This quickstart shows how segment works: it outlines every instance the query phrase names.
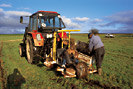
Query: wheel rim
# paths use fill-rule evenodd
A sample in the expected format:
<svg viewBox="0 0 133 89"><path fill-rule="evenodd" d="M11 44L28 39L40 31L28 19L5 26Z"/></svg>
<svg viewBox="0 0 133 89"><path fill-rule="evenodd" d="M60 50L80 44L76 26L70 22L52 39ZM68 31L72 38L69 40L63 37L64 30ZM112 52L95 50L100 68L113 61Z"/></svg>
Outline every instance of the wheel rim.
<svg viewBox="0 0 133 89"><path fill-rule="evenodd" d="M27 58L29 62L30 60L30 50L29 43L28 41L26 46Z"/></svg>

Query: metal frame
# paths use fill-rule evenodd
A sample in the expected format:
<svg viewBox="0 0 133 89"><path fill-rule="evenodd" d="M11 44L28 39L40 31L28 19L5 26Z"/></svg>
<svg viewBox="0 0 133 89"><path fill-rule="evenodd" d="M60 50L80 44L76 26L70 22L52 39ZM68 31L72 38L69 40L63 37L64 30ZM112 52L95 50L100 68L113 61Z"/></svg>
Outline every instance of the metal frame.
<svg viewBox="0 0 133 89"><path fill-rule="evenodd" d="M55 30L54 35L53 48L53 53L52 51L53 56L52 57L53 61L56 61L56 36L57 32L62 32L62 41L63 39L63 32L69 32L69 44L68 48L70 49L70 32L81 31L79 30L59 30L56 32ZM62 42L62 49L63 47L63 40Z"/></svg>
<svg viewBox="0 0 133 89"><path fill-rule="evenodd" d="M69 43L68 48L70 48L70 32L81 31L79 30L58 30L58 32L62 32L62 49L63 47L63 32L69 32Z"/></svg>

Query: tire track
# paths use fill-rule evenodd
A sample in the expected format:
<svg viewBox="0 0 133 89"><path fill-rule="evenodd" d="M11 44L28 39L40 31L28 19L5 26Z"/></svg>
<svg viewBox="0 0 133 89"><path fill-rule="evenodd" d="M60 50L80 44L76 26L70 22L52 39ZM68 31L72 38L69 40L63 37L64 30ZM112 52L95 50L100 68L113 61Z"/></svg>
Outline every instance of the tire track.
<svg viewBox="0 0 133 89"><path fill-rule="evenodd" d="M6 89L5 85L5 81L6 79L4 77L4 71L3 66L3 62L1 58L2 58L2 54L3 42L0 43L1 44L0 51L0 77L1 85L2 89Z"/></svg>

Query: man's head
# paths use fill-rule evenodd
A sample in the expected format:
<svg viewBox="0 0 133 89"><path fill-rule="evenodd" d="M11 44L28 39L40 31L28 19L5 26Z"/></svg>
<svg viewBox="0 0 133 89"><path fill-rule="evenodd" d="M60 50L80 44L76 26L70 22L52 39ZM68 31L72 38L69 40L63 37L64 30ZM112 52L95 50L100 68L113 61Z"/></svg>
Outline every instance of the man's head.
<svg viewBox="0 0 133 89"><path fill-rule="evenodd" d="M92 37L93 33L89 33L88 35L88 39L90 39Z"/></svg>
<svg viewBox="0 0 133 89"><path fill-rule="evenodd" d="M100 32L99 31L98 29L92 29L88 32L90 33L94 33L92 34L96 35Z"/></svg>
<svg viewBox="0 0 133 89"><path fill-rule="evenodd" d="M88 38L89 39L94 35L92 34L96 35L100 32L96 29L92 29L89 31Z"/></svg>

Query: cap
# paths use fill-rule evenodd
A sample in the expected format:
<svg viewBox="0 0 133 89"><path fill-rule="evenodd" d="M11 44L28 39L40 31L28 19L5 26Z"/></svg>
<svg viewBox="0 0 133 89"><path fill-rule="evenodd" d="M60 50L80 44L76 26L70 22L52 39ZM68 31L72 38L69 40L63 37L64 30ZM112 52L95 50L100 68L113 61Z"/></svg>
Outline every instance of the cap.
<svg viewBox="0 0 133 89"><path fill-rule="evenodd" d="M100 32L96 29L91 29L91 33L96 34L98 34Z"/></svg>

